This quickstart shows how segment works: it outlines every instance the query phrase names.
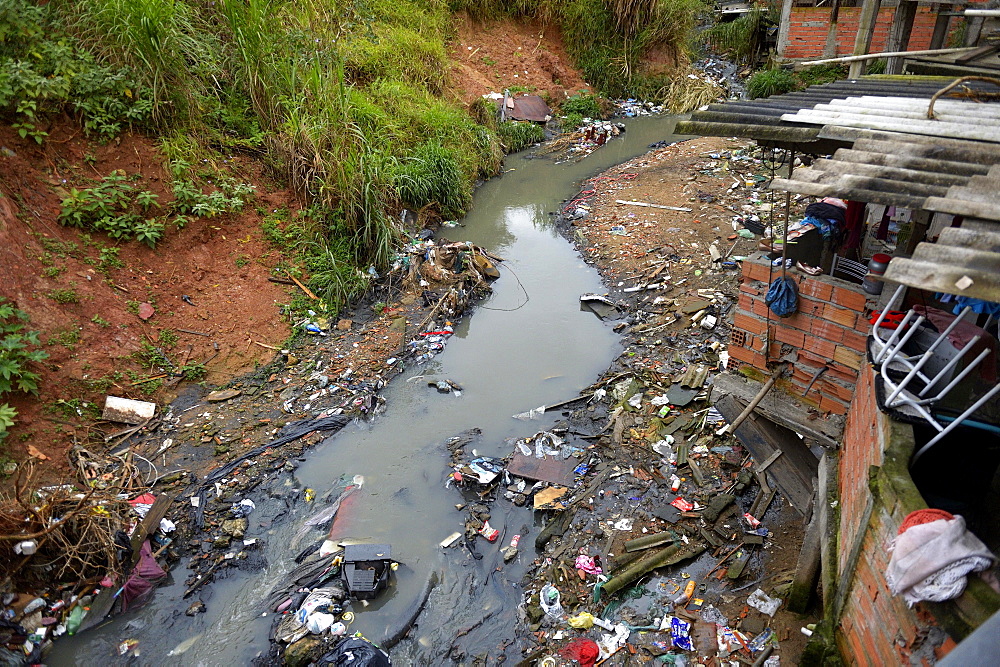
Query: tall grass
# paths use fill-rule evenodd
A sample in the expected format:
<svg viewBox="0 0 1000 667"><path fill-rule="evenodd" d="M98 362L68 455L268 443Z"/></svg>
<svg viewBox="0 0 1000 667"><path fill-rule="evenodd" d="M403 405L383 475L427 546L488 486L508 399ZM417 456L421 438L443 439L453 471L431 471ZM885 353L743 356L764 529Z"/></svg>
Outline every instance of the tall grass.
<svg viewBox="0 0 1000 667"><path fill-rule="evenodd" d="M759 7L752 7L750 11L732 21L716 24L706 31L705 36L708 42L712 44L716 50L726 54L738 62L748 64L755 58L765 36L764 32L768 23L768 11Z"/></svg>
<svg viewBox="0 0 1000 667"><path fill-rule="evenodd" d="M76 34L82 42L105 61L131 69L151 91L154 104L152 114L154 119L162 124L173 115L191 113L196 96L208 92L210 78L220 74L219 57L223 47L205 20L189 5L182 1L146 0L55 0L54 4L63 16L66 26Z"/></svg>

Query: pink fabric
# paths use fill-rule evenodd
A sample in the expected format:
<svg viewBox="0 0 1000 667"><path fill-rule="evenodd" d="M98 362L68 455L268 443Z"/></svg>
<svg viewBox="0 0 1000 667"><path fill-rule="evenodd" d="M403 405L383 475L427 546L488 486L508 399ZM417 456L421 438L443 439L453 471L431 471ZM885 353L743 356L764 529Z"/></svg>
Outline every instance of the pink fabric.
<svg viewBox="0 0 1000 667"><path fill-rule="evenodd" d="M980 340L972 350L966 355L966 359L973 359L984 349L989 349L990 353L980 364L977 371L985 382L997 383L997 340L981 328L967 321L962 321L949 335L949 340L957 349L961 349L975 336L980 336ZM950 313L934 308L921 305L914 305L913 309L917 315L924 315L938 331L942 331L950 325L956 316Z"/></svg>
<svg viewBox="0 0 1000 667"><path fill-rule="evenodd" d="M159 566L152 554L148 540L142 544L139 562L133 570L121 593L122 603L122 611L143 604L148 600L155 585L156 581L166 576L166 572Z"/></svg>

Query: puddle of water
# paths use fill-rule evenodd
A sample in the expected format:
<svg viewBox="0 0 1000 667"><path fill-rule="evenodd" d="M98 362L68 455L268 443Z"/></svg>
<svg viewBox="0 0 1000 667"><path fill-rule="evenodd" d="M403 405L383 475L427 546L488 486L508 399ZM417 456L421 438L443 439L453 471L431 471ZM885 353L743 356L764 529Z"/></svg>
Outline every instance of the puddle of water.
<svg viewBox="0 0 1000 667"><path fill-rule="evenodd" d="M377 641L393 631L411 613L431 572L441 577L413 634L393 651L397 664L437 664L461 652L498 656L513 635L520 580L534 554L532 546L537 529L530 511L501 500L493 505L492 525L506 530L501 543L478 542L482 560L473 560L463 548L441 549L437 544L452 532L462 530L465 515L453 506L464 501L457 490L443 488L449 458L442 441L468 428L482 428L482 439L465 449L483 455L506 456L505 438L529 435L553 424L557 415L525 424L510 415L572 397L596 379L621 350L609 326L579 307L579 294L603 291L599 277L555 231L551 214L586 178L646 151L649 143L675 140L672 117L626 119L627 132L583 161L558 165L524 154L508 157L505 174L483 185L475 195L474 208L461 227L439 233L453 240L470 240L506 258L492 296L458 327L445 352L423 366L411 366L385 390L389 410L371 423L354 423L315 449L296 472L296 483L314 488L321 497L344 475L364 474L367 482L344 518L350 536L392 544L394 558L402 562L392 591L367 607L356 605L357 619L351 628ZM176 568L173 584L160 588L147 607L122 615L104 627L56 643L49 665L93 664L97 660L111 660L117 643L130 637L140 639L140 664L215 665L246 664L267 648L271 617L261 618L260 602L294 565L290 541L306 518L323 507L297 507L282 515L285 505L260 492L252 496L258 507L247 536L263 540L268 566L257 572L234 571L183 601L185 567ZM519 558L504 567L498 551L526 526ZM461 398L426 387L430 377L452 379L464 387ZM195 599L205 600L208 612L187 618L183 611ZM177 645L199 634L200 638L180 655L167 655ZM322 537L316 531L302 540L299 549ZM273 526L265 530L259 523L274 518Z"/></svg>

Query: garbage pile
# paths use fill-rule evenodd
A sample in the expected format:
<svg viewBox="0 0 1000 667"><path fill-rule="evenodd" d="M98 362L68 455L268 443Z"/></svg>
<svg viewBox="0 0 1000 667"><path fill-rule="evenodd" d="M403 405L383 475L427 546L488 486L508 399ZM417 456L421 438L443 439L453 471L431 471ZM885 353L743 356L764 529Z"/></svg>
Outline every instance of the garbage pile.
<svg viewBox="0 0 1000 667"><path fill-rule="evenodd" d="M761 552L774 536L762 519L776 498L763 476L752 472L750 458L732 437L715 435L723 416L705 403L704 380L718 365L691 364L679 375L647 370L617 374L590 388L588 399L606 406L606 421L597 445L581 452L591 464L566 503L574 512L555 512L534 543L542 550L521 610L536 643L535 658L562 661L586 648L592 663L626 649L679 664L692 664L704 658L737 656L752 662L777 646L777 637L768 622L782 602L756 587L748 599L740 591L757 586L763 576ZM719 608L731 606L735 598L760 611L768 618L743 612L729 619Z"/></svg>
<svg viewBox="0 0 1000 667"><path fill-rule="evenodd" d="M13 497L0 504L0 533L8 539L0 540L0 561L4 574L0 589L0 660L5 664L40 664L57 636L74 634L102 621L109 612L122 611L144 603L165 573L154 558L171 543L175 525L162 517L170 498L159 501L150 493L135 493L134 467L125 462L113 478L109 472L104 489L95 485L85 490L69 484L30 491L31 474L23 466L19 469ZM119 649L122 656L133 651L138 643L126 640Z"/></svg>
<svg viewBox="0 0 1000 667"><path fill-rule="evenodd" d="M364 604L381 594L389 585L390 576L399 564L391 560L391 545L359 543L339 537L339 521L343 510L357 495L364 485L364 476L356 475L349 479L345 476L328 494L317 499L311 489L302 489L304 501L321 508L306 520L291 541L290 547L295 550L304 538L320 530L320 534L293 558L297 565L275 586L263 603L262 613L273 616L271 635L272 653L286 664L349 664L342 661L353 651L358 665L389 665L388 655L365 638L348 632L355 617L351 604L360 600Z"/></svg>
<svg viewBox="0 0 1000 667"><path fill-rule="evenodd" d="M557 163L572 160L578 161L586 157L625 131L625 124L585 118L582 125L574 130L560 136L539 149L540 154L554 155Z"/></svg>
<svg viewBox="0 0 1000 667"><path fill-rule="evenodd" d="M663 113L667 110L663 105L659 105L649 101L642 101L631 98L622 100L613 100L616 107L616 115L627 117L633 117L655 115Z"/></svg>
<svg viewBox="0 0 1000 667"><path fill-rule="evenodd" d="M561 403L568 432L577 435L591 468L572 490L564 511L543 510L547 521L534 542L541 552L527 578L521 612L530 646L525 657L536 664L595 664L621 652L617 660L674 664L779 664L781 645L790 636L783 606L792 574L769 565L778 545L775 533L785 534L787 505L738 441L722 429L724 418L708 401L713 378L728 366L729 317L739 293L736 280L743 249L756 243L751 227L771 221L763 188L773 164L743 148L699 150L700 142L667 145L591 180L563 209L564 231L600 269L611 293L581 295L581 304L625 336L625 350L602 380L582 391L577 401ZM669 175L681 183L685 197L681 202L661 179Z"/></svg>

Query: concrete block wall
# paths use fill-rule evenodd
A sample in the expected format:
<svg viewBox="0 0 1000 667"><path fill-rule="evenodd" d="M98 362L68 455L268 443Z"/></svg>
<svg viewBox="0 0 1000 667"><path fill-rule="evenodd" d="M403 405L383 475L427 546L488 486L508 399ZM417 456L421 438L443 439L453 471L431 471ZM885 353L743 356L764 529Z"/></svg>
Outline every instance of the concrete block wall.
<svg viewBox="0 0 1000 667"><path fill-rule="evenodd" d="M788 44L783 55L787 59L822 58L826 41L831 9L827 7L793 7L790 14ZM844 7L839 10L836 38L836 56L850 55L853 51L861 7ZM919 6L915 17L907 51L920 50L929 48L937 15L932 6ZM884 7L879 12L869 52L874 53L885 51L890 27L895 13L896 7Z"/></svg>
<svg viewBox="0 0 1000 667"><path fill-rule="evenodd" d="M790 317L778 318L768 309L765 299L769 284L780 275L780 269L773 269L768 261L759 253L745 259L743 264L739 298L733 319L733 330L729 347L731 368L746 365L769 374L768 364L782 357L793 359L792 377L779 383L778 387L796 395L802 401L824 412L845 414L852 399L857 378L864 359L868 322L869 301L860 286L827 276L809 276L793 270L786 273L797 281L799 292L799 311ZM801 397L815 374L822 368L826 368L805 395Z"/></svg>

